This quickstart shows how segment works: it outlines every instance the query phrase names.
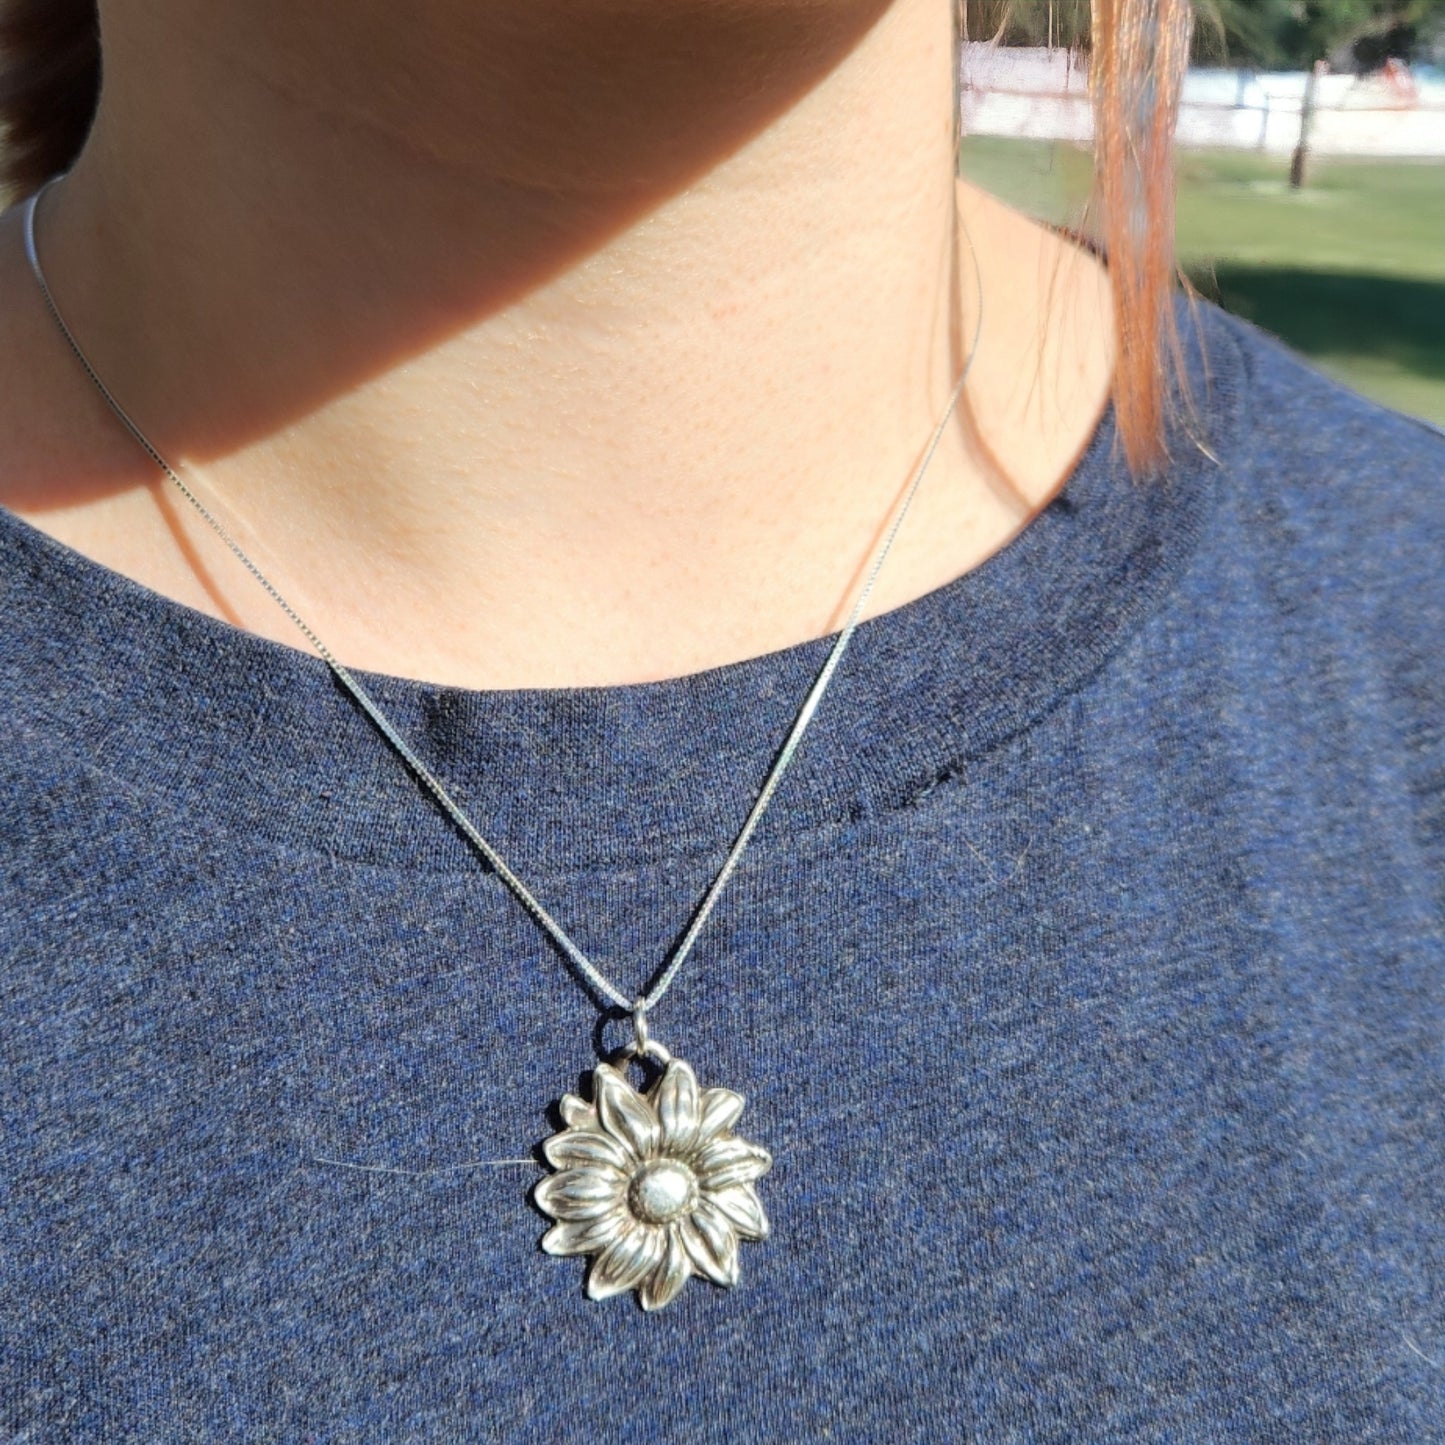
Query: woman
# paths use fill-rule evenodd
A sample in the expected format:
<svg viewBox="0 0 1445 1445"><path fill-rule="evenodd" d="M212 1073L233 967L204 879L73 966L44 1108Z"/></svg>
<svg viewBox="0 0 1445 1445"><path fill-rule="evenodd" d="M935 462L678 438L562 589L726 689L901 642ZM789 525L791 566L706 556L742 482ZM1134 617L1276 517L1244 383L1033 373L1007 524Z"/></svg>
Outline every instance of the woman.
<svg viewBox="0 0 1445 1445"><path fill-rule="evenodd" d="M0 566L5 591L3 976L4 1426L32 1440L1442 1440L1441 893L1441 439L1325 380L1255 329L1169 294L1167 133L1188 23L1177 0L1099 0L1094 41L1107 262L953 178L951 18L941 0L233 5L101 0L99 108L86 110L86 13L10 1L14 203L0 219ZM183 484L345 668L331 669L173 481ZM794 755L780 750L815 683L826 684ZM854 635L844 626L901 515Z"/></svg>

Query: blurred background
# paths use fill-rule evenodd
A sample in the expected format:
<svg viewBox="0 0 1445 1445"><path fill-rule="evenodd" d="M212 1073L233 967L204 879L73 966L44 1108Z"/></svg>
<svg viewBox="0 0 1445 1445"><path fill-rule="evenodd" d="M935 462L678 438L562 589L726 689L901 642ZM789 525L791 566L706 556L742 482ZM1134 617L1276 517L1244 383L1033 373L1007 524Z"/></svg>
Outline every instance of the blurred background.
<svg viewBox="0 0 1445 1445"><path fill-rule="evenodd" d="M1445 426L1445 0L1196 0L1193 51L1177 127L1177 246L1182 269L1203 294L1280 336L1322 370L1390 406ZM1091 114L1086 90L1089 0L971 0L963 6L966 40L962 62L963 175L1044 220L1079 226L1091 185Z"/></svg>

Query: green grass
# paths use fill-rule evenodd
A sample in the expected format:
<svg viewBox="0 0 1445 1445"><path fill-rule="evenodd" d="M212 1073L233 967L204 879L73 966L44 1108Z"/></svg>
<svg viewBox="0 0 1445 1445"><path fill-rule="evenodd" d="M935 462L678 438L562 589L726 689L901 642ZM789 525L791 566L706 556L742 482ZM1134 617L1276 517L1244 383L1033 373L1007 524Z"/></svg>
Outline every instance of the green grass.
<svg viewBox="0 0 1445 1445"><path fill-rule="evenodd" d="M1180 260L1202 292L1278 335L1326 372L1393 407L1445 424L1445 163L1315 159L1305 188L1294 193L1287 185L1287 160L1237 152L1187 152L1180 154L1177 243ZM962 147L963 174L1028 213L1050 221L1077 222L1091 183L1088 151L1068 144L973 136Z"/></svg>

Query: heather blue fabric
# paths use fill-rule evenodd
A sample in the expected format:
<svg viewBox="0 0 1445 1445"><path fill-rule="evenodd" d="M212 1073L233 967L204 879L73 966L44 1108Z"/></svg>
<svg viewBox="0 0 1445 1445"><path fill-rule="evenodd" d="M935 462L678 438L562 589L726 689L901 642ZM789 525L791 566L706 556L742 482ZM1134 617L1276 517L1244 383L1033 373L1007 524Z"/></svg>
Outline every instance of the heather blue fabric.
<svg viewBox="0 0 1445 1445"><path fill-rule="evenodd" d="M703 1076L750 1096L740 1127L777 1156L760 1189L774 1226L730 1293L696 1280L662 1313L584 1298L582 1265L538 1250L547 1222L528 1200L551 1105L623 1034L598 1015L543 932L452 829L315 657L207 620L0 514L0 705L5 723L0 899L0 1428L14 1441L538 1441L1445 1442L1445 944L1445 580L1445 438L1329 383L1265 335L1206 306L1189 351L1200 416L1162 483L1130 482L1108 413L1063 493L1010 545L969 574L861 627L793 768L654 1026ZM627 687L483 692L365 678L493 842L604 966L634 988L665 958L713 875L829 643L822 639L692 676Z"/></svg>

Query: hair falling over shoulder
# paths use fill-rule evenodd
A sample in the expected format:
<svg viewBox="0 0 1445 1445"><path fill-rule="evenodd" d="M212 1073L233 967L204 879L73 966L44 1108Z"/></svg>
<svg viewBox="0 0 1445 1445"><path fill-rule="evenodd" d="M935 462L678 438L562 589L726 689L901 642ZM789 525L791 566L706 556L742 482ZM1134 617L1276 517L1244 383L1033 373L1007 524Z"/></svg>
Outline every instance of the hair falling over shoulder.
<svg viewBox="0 0 1445 1445"><path fill-rule="evenodd" d="M1190 0L1091 0L1090 93L1094 117L1094 183L1100 240L1108 259L1118 346L1113 393L1121 440L1130 466L1136 475L1156 470L1165 460L1166 400L1170 371L1185 380L1172 296L1178 272L1175 253L1175 182L1173 142L1183 78L1188 66L1193 19Z"/></svg>
<svg viewBox="0 0 1445 1445"><path fill-rule="evenodd" d="M1211 0L1047 0L954 0L958 38L995 43L1006 38L1029 44L1055 44L1077 56L1086 69L1094 124L1093 191L1079 227L1108 259L1117 346L1112 392L1120 442L1134 476L1154 474L1166 465L1171 378L1180 381L1180 401L1192 408L1174 309L1176 283L1193 302L1195 293L1176 263L1174 137L1181 91L1190 56L1195 5L1211 14Z"/></svg>
<svg viewBox="0 0 1445 1445"><path fill-rule="evenodd" d="M1182 375L1172 299L1179 276L1174 255L1174 184L1172 141L1192 30L1192 0L1071 0L1058 7L1070 16L1067 43L1087 42L1091 98L1095 123L1094 231L1108 259L1119 344L1113 390L1119 432L1130 467L1137 476L1154 471L1165 461L1166 394L1171 370ZM102 76L98 0L0 0L0 206L23 200L52 175L69 167L83 144L95 114ZM997 34L1018 10L1036 0L938 0L953 5L963 36Z"/></svg>

